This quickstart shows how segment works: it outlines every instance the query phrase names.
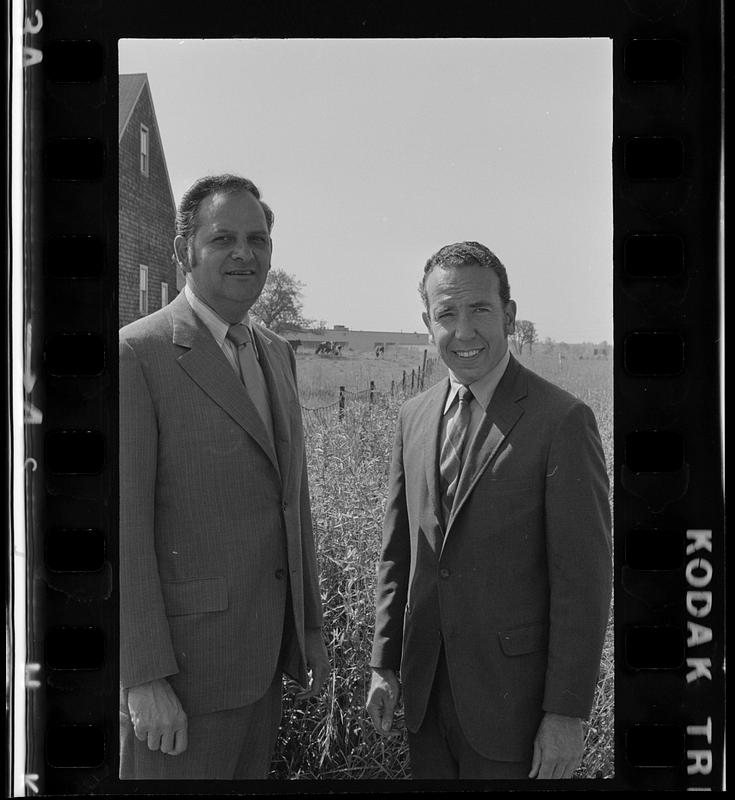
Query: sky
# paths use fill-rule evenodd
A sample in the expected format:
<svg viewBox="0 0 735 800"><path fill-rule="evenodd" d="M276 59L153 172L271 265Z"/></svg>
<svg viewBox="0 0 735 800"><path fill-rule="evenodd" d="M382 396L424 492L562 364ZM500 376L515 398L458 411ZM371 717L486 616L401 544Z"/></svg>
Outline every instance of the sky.
<svg viewBox="0 0 735 800"><path fill-rule="evenodd" d="M427 258L445 244L471 239L487 245L505 264L519 317L534 322L539 338L571 342L612 340L612 42L608 39L329 39L119 40L119 73L147 72L175 200L201 175L232 171L253 180L275 213L273 263L302 281L305 317L358 330L424 331L417 285Z"/></svg>

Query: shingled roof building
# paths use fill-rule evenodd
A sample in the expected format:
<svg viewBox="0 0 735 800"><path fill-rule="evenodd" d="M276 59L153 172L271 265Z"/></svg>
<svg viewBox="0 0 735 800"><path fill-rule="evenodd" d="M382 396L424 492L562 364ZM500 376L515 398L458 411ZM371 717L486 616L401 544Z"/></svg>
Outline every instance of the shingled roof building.
<svg viewBox="0 0 735 800"><path fill-rule="evenodd" d="M119 323L120 327L165 305L177 295L182 278L171 259L176 210L147 75L142 73L119 75Z"/></svg>

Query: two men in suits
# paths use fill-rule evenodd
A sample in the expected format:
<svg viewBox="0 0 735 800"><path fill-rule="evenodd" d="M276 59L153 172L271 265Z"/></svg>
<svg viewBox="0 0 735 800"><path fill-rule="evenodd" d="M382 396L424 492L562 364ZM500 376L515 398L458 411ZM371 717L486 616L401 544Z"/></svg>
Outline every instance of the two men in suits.
<svg viewBox="0 0 735 800"><path fill-rule="evenodd" d="M330 669L321 633L322 617L294 357L287 342L261 326L249 324L248 313L263 289L271 263L273 214L252 182L234 175L201 178L184 194L177 217L176 258L187 279L185 289L166 307L120 330L120 603L121 777L141 779L233 779L266 777L280 720L282 672L286 672L306 687L300 697L318 694Z"/></svg>
<svg viewBox="0 0 735 800"><path fill-rule="evenodd" d="M583 748L582 721L591 711L609 609L611 586L611 526L605 461L594 415L584 403L520 365L508 352L507 336L513 332L516 311L504 266L486 247L473 241L444 246L427 262L420 288L425 306L424 320L450 377L405 403L399 416L392 462L376 597L376 620L368 710L378 731L390 736L395 706L402 691L413 778L569 778L580 762Z"/></svg>

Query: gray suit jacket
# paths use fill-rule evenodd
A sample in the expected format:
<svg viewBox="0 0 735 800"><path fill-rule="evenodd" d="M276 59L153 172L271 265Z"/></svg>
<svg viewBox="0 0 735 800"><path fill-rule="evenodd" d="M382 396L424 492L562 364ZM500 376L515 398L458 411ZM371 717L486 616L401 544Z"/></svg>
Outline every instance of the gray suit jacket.
<svg viewBox="0 0 735 800"><path fill-rule="evenodd" d="M271 332L255 325L257 344L272 403L275 448L238 378L209 331L193 313L183 293L164 308L120 330L120 516L120 679L124 688L166 676L189 714L205 713L250 704L262 696L270 684L279 660L289 582L293 618L286 621L286 671L305 684L304 630L322 622L294 357L289 344Z"/></svg>
<svg viewBox="0 0 735 800"><path fill-rule="evenodd" d="M450 520L443 521L439 485L439 436L448 380L407 401L401 410L393 456L377 592L377 610L372 665L401 671L407 728L416 732L422 723L442 642L445 650L454 700L464 732L475 749L490 760L530 760L533 739L544 711L582 717L590 713L609 610L611 583L611 533L606 466L594 416L585 404L521 366L512 356L466 456Z"/></svg>

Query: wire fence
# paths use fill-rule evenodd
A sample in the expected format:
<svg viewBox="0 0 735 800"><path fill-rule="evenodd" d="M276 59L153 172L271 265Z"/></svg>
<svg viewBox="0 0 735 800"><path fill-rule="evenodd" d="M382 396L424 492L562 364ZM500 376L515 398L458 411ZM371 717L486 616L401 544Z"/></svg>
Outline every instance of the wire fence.
<svg viewBox="0 0 735 800"><path fill-rule="evenodd" d="M345 413L350 404L358 402L377 406L386 405L396 399L405 399L424 390L431 385L430 380L437 364L437 359L429 359L425 349L422 362L418 367L403 371L401 380L391 380L390 386L380 390L372 379L367 388L355 391L348 389L344 385L338 386L338 399L331 403L317 407L301 406L305 427L316 424L323 424L337 416L340 419L344 419Z"/></svg>

